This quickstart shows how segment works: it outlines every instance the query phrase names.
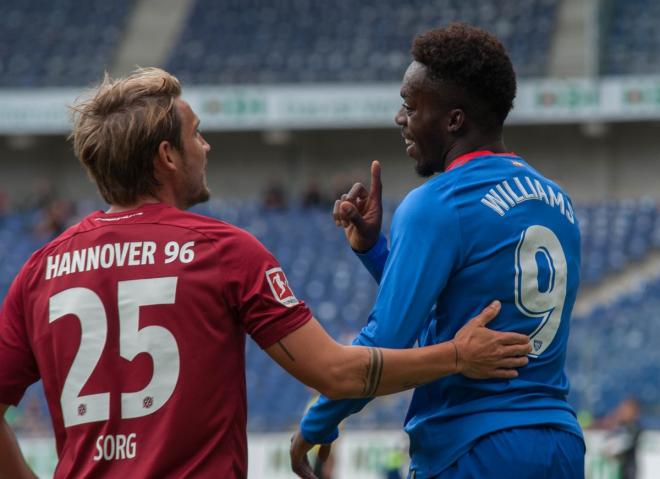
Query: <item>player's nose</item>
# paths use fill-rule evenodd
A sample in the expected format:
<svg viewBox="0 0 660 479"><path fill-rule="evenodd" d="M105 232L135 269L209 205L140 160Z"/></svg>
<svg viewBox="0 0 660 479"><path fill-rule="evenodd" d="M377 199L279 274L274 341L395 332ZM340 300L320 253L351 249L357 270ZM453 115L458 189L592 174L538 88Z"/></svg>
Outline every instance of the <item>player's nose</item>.
<svg viewBox="0 0 660 479"><path fill-rule="evenodd" d="M394 119L396 124L400 126L405 126L407 123L407 117L404 110L403 105L397 112L395 115Z"/></svg>

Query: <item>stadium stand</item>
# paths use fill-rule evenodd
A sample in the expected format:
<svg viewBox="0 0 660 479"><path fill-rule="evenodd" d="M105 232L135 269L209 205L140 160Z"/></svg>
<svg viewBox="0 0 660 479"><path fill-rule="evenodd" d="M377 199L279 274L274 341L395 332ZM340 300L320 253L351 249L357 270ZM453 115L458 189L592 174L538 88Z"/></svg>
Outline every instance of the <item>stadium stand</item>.
<svg viewBox="0 0 660 479"><path fill-rule="evenodd" d="M166 66L186 83L215 84L310 82L341 82L398 81L409 62L410 41L415 34L459 19L489 29L505 43L519 76L543 76L546 72L549 47L555 27L557 0L413 0L406 2L369 0L357 3L347 0L320 2L309 0L256 1L232 0L197 0L181 36Z"/></svg>
<svg viewBox="0 0 660 479"><path fill-rule="evenodd" d="M659 427L657 400L660 395L660 385L657 380L660 366L660 351L657 346L660 335L660 278L648 282L633 292L597 308L586 316L573 318L567 360L567 370L571 381L572 391L569 397L570 401L578 410L587 411L598 417L613 409L620 402L634 394L647 409L643 417L647 427Z"/></svg>
<svg viewBox="0 0 660 479"><path fill-rule="evenodd" d="M582 206L578 211L582 235L582 284L592 284L598 282L604 274L620 271L631 261L642 259L652 247L660 247L660 227L657 207L654 199L646 198L638 200L629 200L618 202L604 202Z"/></svg>
<svg viewBox="0 0 660 479"><path fill-rule="evenodd" d="M603 4L602 15L602 27L600 51L601 55L601 74L608 75L631 74L645 74L658 73L658 64L657 60L660 52L660 39L656 34L656 25L654 20L660 15L660 4L653 0L609 0Z"/></svg>
<svg viewBox="0 0 660 479"><path fill-rule="evenodd" d="M305 300L328 331L341 342L348 343L366 321L376 293L376 284L347 246L342 231L335 227L325 208L305 208L296 205L280 210L265 210L259 201L215 199L195 208L196 212L219 218L246 229L259 238L279 259L297 296ZM631 390L639 391L641 401L653 402L660 394L660 386L655 380L660 362L660 351L655 346L660 339L660 279L645 285L639 290L573 320L567 368L572 384L571 402L579 409L598 415L610 409ZM608 274L622 270L632 262L641 260L652 250L660 247L660 215L655 200L645 198L636 200L612 201L576 206L583 234L583 274L585 283L597 284ZM247 376L248 398L269 397L270 401L255 401L249 404L249 428L253 431L278 431L292 429L309 399L310 392L280 369L251 341L247 341ZM32 234L43 213L37 207L26 211L10 213L0 220L0 300L4 295L12 279L29 254L47 239ZM350 420L352 427L361 429L396 428L401 425L409 399L408 393L376 400L364 413ZM32 389L14 419L17 428L30 434L35 428L35 414L45 422L45 431L50 429L44 398L37 387ZM396 202L386 201L384 228L388 227ZM640 351L632 360L629 350ZM89 211L90 205L86 203L79 211ZM597 354L605 349L609 350L607 355ZM21 413L29 406L31 414Z"/></svg>
<svg viewBox="0 0 660 479"><path fill-rule="evenodd" d="M43 240L32 234L37 225L40 212L34 209L23 211L15 211L0 217L0 295L3 299L14 277L29 255L43 244Z"/></svg>
<svg viewBox="0 0 660 479"><path fill-rule="evenodd" d="M104 70L108 69L132 3L128 0L90 0L83 3L72 0L3 0L0 10L0 87L44 87L85 85L98 80Z"/></svg>

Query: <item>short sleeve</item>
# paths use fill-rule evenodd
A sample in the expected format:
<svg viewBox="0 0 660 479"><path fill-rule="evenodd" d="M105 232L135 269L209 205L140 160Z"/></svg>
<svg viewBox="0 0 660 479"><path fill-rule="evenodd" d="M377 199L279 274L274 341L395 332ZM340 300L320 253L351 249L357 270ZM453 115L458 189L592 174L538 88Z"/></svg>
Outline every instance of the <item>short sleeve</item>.
<svg viewBox="0 0 660 479"><path fill-rule="evenodd" d="M275 258L258 240L248 233L240 230L229 249L224 256L227 260L225 264L228 269L230 280L228 291L230 304L244 324L246 330L262 349L266 349L310 320L312 316L307 306L296 297L281 266Z"/></svg>
<svg viewBox="0 0 660 479"><path fill-rule="evenodd" d="M13 405L17 405L23 396L27 387L39 379L39 371L30 344L26 328L24 310L21 291L21 279L23 275L19 274L12 285L0 311L0 403Z"/></svg>

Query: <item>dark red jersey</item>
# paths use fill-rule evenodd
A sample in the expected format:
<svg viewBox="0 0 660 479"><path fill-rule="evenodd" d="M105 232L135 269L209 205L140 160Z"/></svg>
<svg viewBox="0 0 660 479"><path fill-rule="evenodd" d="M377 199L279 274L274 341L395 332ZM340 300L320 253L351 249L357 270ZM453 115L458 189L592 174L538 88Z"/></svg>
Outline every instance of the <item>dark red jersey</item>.
<svg viewBox="0 0 660 479"><path fill-rule="evenodd" d="M59 462L55 477L243 478L247 476L245 332L265 349L307 322L312 317L307 307L295 297L277 260L250 234L232 225L157 203L119 214L94 213L34 254L16 277L0 313L0 403L17 404L28 385L42 378L54 426Z"/></svg>

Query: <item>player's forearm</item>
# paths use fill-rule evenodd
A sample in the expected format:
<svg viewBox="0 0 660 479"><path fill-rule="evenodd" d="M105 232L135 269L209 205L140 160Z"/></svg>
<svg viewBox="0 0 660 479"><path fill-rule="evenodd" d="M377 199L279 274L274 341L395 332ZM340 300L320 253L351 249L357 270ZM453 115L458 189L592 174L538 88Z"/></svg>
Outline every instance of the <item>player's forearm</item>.
<svg viewBox="0 0 660 479"><path fill-rule="evenodd" d="M36 479L37 476L29 469L23 457L15 437L7 422L3 418L0 422L0 479L15 479Z"/></svg>
<svg viewBox="0 0 660 479"><path fill-rule="evenodd" d="M457 372L456 350L452 344L448 342L423 348L405 349L391 349L350 346L343 347L343 359L332 369L335 383L332 393L335 398L350 398L380 396L407 390Z"/></svg>
<svg viewBox="0 0 660 479"><path fill-rule="evenodd" d="M385 349L360 346L343 346L334 341L325 331L317 321L313 319L273 345L266 349L267 353L294 377L331 399L360 398L399 392L456 372L456 351L453 345L448 343L413 349Z"/></svg>

